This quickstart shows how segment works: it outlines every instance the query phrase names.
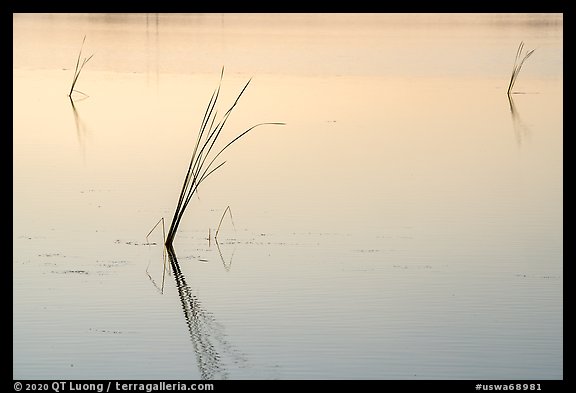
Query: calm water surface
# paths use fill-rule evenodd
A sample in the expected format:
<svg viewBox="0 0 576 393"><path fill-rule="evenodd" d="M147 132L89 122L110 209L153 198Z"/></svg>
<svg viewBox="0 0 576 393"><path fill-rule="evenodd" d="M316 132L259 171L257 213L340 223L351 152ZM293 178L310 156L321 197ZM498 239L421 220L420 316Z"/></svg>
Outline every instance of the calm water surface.
<svg viewBox="0 0 576 393"><path fill-rule="evenodd" d="M563 118L562 15L243 14L173 15L139 14L13 15L13 377L17 379L147 379L562 379L563 289L562 175ZM220 110L223 114L248 79L254 78L223 131L227 140L259 122L286 122L285 126L258 127L226 152L226 165L202 186L186 212L175 242L176 257L163 258L161 230L145 236L162 216L169 223L206 104L218 84L221 67L225 66ZM519 41L536 50L519 75L512 101L505 94ZM93 53L76 86L90 97L77 96L73 106L67 96L78 52L85 34L84 57ZM214 232L227 205L233 213L222 221L218 245L207 237Z"/></svg>

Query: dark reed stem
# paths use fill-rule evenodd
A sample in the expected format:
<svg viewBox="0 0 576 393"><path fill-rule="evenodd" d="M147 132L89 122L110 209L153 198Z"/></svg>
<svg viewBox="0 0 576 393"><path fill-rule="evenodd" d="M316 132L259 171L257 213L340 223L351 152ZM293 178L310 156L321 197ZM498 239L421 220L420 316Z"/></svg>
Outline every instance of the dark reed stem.
<svg viewBox="0 0 576 393"><path fill-rule="evenodd" d="M212 94L204 114L185 177L165 242L166 247L171 248L180 223L186 209L193 195L197 192L198 188L207 178L224 165L226 161L216 164L216 160L225 150L242 137L255 128L264 125L282 125L285 123L262 123L252 126L235 137L222 148L215 153L215 146L233 110L246 90L251 81L251 79L245 84L233 103L218 122L217 117L218 112L216 106L220 95L220 91L224 72L224 68L222 68L219 84Z"/></svg>

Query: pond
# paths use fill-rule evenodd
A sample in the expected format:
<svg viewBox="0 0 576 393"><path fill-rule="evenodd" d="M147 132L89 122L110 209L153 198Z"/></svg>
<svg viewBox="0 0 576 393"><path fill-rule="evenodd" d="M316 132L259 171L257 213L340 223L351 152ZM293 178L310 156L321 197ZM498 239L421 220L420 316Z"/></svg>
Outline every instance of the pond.
<svg viewBox="0 0 576 393"><path fill-rule="evenodd" d="M563 379L563 16L557 14L13 14L13 379ZM174 243L174 254L164 252L161 223L149 234L162 217L168 230L207 105L219 83L218 117L223 116L249 79L249 84L222 130L221 146L255 124L278 121L286 124L257 126L220 156L226 163L201 184L184 213ZM510 97L506 94L519 42L535 52L525 61ZM94 54L79 76L72 99L68 96L80 50L82 59Z"/></svg>

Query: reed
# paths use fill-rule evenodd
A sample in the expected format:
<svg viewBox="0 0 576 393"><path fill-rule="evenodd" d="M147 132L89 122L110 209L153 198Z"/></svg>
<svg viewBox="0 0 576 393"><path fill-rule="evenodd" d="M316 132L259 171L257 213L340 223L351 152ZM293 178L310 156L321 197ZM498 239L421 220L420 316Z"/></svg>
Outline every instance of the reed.
<svg viewBox="0 0 576 393"><path fill-rule="evenodd" d="M156 228L161 222L162 224L162 231L163 239L164 243L166 241L165 228L164 221L164 217L162 217L154 226L149 232L146 236L146 241L149 245L149 241L148 238L150 235Z"/></svg>
<svg viewBox="0 0 576 393"><path fill-rule="evenodd" d="M146 269L146 273L153 284L160 292L162 295L163 293L165 280L165 276L167 269L167 254L167 250L164 246L163 251L163 265L162 282L161 287L158 286L148 271L150 266L150 262ZM157 228L160 223L162 224L162 229L163 243L166 239L165 230L164 217L162 217L154 226L149 232L146 236L146 243L149 247L151 244L149 238L153 231Z"/></svg>
<svg viewBox="0 0 576 393"><path fill-rule="evenodd" d="M224 211L219 222L219 224L214 236L216 243L218 243L218 234L224 218L227 212L229 213L230 219L234 228L235 229L236 229L234 223L231 211L230 206L227 206L227 207Z"/></svg>
<svg viewBox="0 0 576 393"><path fill-rule="evenodd" d="M284 125L284 123L270 122L257 124L243 131L219 149L215 147L225 125L234 109L250 83L251 79L245 84L233 103L221 118L217 121L218 113L217 106L225 68L222 69L218 86L213 92L205 111L187 170L165 243L167 248L171 248L183 215L192 197L197 191L199 186L210 176L224 165L227 161L217 162L222 153L241 138L257 127L265 125Z"/></svg>
<svg viewBox="0 0 576 393"><path fill-rule="evenodd" d="M529 51L524 54L523 55L524 43L522 40L518 48L515 59L511 77L508 88L507 93L508 95L512 94L512 90L524 63L532 54L536 50L534 49Z"/></svg>
<svg viewBox="0 0 576 393"><path fill-rule="evenodd" d="M84 58L81 63L80 61L82 54L82 50L85 42L86 36L84 36L80 50L78 55L77 62L75 68L74 75L68 96L72 100L72 94L75 92L82 94L85 96L87 96L86 94L80 91L75 89L76 84L83 68L91 59L95 54L90 55L88 58Z"/></svg>

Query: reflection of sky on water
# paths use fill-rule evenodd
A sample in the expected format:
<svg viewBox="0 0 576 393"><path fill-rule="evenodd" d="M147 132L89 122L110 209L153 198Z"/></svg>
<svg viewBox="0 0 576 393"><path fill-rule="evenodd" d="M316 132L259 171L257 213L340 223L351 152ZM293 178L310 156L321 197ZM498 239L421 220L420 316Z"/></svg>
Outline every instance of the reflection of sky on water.
<svg viewBox="0 0 576 393"><path fill-rule="evenodd" d="M437 378L457 375L463 378L557 378L562 376L562 35L561 16L519 16L453 16L427 16L362 15L353 20L344 15L138 15L14 15L13 141L14 321L15 377L101 377L308 378ZM180 257L170 265L175 280L161 277L160 257L147 264L143 236L160 217L171 217L200 121L222 66L226 66L222 100L225 108L250 76L253 82L227 124L231 136L261 121L283 121L287 126L258 130L227 151L227 165L201 189L186 212L174 247ZM66 96L82 36L87 35L85 53L96 53L80 77L80 89L91 97L71 105ZM521 40L538 49L521 72L516 91L533 92L504 100L515 51ZM218 244L205 239L218 227L225 205L234 210L234 235L226 221Z"/></svg>

